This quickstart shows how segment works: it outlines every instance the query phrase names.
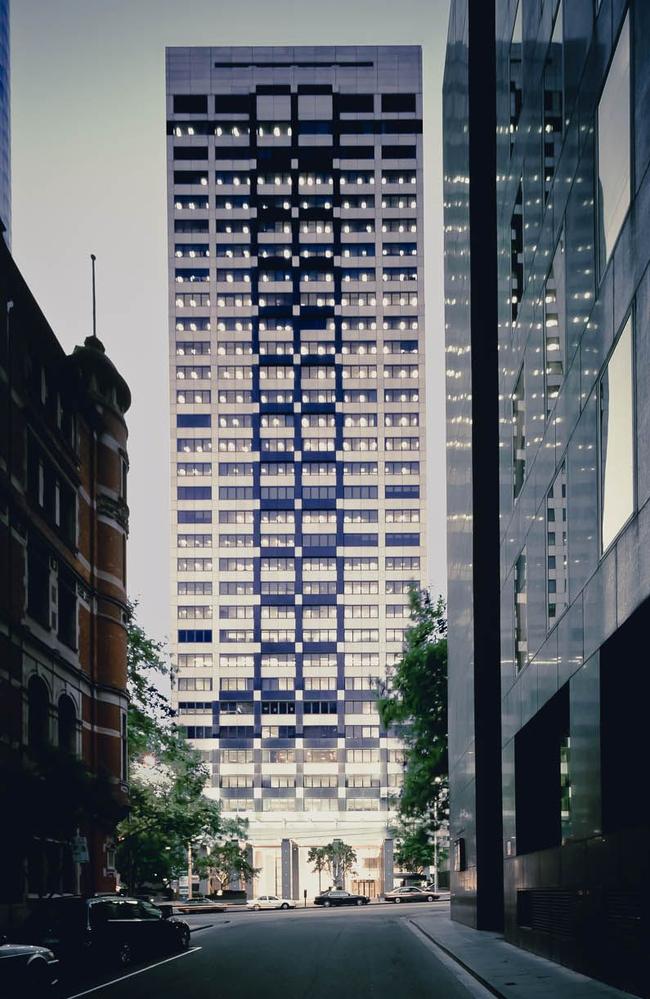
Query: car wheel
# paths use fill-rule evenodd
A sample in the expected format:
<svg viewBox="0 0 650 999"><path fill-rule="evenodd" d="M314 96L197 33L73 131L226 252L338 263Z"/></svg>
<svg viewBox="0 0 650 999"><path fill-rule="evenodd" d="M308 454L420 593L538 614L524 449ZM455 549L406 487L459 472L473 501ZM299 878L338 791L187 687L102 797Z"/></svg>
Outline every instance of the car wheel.
<svg viewBox="0 0 650 999"><path fill-rule="evenodd" d="M401 898L397 897L395 897L394 900L395 904L397 904L401 903Z"/></svg>
<svg viewBox="0 0 650 999"><path fill-rule="evenodd" d="M323 906L325 907L329 907L331 906L331 902L328 900L327 900L323 902Z"/></svg>
<svg viewBox="0 0 650 999"><path fill-rule="evenodd" d="M120 967L125 968L129 967L133 959L133 954L131 945L128 942L124 941L118 945L117 952L117 962Z"/></svg>
<svg viewBox="0 0 650 999"><path fill-rule="evenodd" d="M432 895L428 895L427 897L427 901L429 902L433 902L435 899L436 898Z"/></svg>
<svg viewBox="0 0 650 999"><path fill-rule="evenodd" d="M289 909L289 905L287 903L283 903L280 908L283 910L287 910Z"/></svg>
<svg viewBox="0 0 650 999"><path fill-rule="evenodd" d="M256 904L252 907L254 911L260 911L260 907L261 908L259 904Z"/></svg>
<svg viewBox="0 0 650 999"><path fill-rule="evenodd" d="M28 967L27 985L28 983L27 995L36 999L40 999L48 994L51 982L51 976L48 968L46 964L43 960L34 960Z"/></svg>
<svg viewBox="0 0 650 999"><path fill-rule="evenodd" d="M190 931L188 927L183 927L179 934L179 947L182 951L188 949L190 942Z"/></svg>
<svg viewBox="0 0 650 999"><path fill-rule="evenodd" d="M359 906L360 906L364 904L364 903L363 899L358 899L356 903L358 907Z"/></svg>

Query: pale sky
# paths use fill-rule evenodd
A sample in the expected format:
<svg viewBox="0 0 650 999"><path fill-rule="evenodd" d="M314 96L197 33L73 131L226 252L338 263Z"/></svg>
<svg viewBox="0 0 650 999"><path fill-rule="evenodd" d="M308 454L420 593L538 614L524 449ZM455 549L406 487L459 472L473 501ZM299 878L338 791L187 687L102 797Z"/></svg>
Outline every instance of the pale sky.
<svg viewBox="0 0 650 999"><path fill-rule="evenodd" d="M140 622L154 638L169 635L169 448L165 164L165 103L164 50L166 45L422 44L424 73L425 215L429 497L429 575L434 591L446 591L441 116L441 95L449 0L111 0L11 0L13 255L66 352L83 341L91 326L89 253L98 255L98 334L133 392L133 405L128 415L130 460L128 586L131 597L140 600Z"/></svg>

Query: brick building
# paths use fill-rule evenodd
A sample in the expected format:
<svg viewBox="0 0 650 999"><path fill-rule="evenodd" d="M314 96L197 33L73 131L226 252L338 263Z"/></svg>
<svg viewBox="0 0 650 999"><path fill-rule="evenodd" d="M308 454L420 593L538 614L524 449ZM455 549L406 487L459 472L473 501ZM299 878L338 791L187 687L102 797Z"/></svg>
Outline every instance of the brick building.
<svg viewBox="0 0 650 999"><path fill-rule="evenodd" d="M0 697L0 804L4 816L0 838L3 874L0 880L0 924L15 921L26 898L44 893L109 890L115 886L112 834L126 806L126 613L125 562L128 527L126 428L124 416L130 404L130 391L94 335L66 356L0 238Z"/></svg>

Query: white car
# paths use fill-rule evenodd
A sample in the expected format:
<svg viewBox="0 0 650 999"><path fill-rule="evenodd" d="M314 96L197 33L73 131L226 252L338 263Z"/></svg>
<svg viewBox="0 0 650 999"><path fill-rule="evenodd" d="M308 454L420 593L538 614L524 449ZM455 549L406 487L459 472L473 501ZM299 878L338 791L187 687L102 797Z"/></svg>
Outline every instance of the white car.
<svg viewBox="0 0 650 999"><path fill-rule="evenodd" d="M248 900L246 904L248 909L258 911L262 909L278 909L285 910L296 907L296 903L294 900L286 899L273 895L263 895L258 897Z"/></svg>

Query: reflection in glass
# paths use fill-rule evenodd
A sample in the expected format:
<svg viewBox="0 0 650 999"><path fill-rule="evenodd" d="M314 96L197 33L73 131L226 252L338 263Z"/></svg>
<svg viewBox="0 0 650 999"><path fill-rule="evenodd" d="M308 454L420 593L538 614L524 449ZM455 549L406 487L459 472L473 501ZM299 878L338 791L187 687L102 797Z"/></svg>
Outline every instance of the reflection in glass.
<svg viewBox="0 0 650 999"><path fill-rule="evenodd" d="M606 549L632 514L634 506L634 456L632 362L632 322L630 317L610 358L600 384L600 438L602 525L602 550Z"/></svg>
<svg viewBox="0 0 650 999"><path fill-rule="evenodd" d="M544 180L545 198L549 195L561 148L563 131L563 6L560 2L547 55L544 73L543 145L544 165Z"/></svg>
<svg viewBox="0 0 650 999"><path fill-rule="evenodd" d="M513 392L512 399L513 447L513 495L516 499L522 488L525 476L526 460L525 398L524 391L524 374L522 369Z"/></svg>
<svg viewBox="0 0 650 999"><path fill-rule="evenodd" d="M560 742L560 818L562 843L566 842L570 838L571 832L571 784L570 761L570 737L567 731L562 736Z"/></svg>
<svg viewBox="0 0 650 999"><path fill-rule="evenodd" d="M515 576L514 580L515 592L515 659L517 671L521 670L526 665L528 658L527 619L527 587L526 554L523 550L515 563Z"/></svg>
<svg viewBox="0 0 650 999"><path fill-rule="evenodd" d="M522 63L523 31L522 12L523 0L519 1L514 23L509 56L510 94L510 147L512 151L521 113L523 92L522 87Z"/></svg>
<svg viewBox="0 0 650 999"><path fill-rule="evenodd" d="M565 371L565 346L566 284L564 231L562 231L549 273L545 284L544 299L544 377L546 409L546 416L550 415L561 386Z"/></svg>
<svg viewBox="0 0 650 999"><path fill-rule="evenodd" d="M546 549L547 565L547 627L551 627L567 607L567 567L568 563L566 517L566 466L563 464L551 488L547 494L546 517L547 537Z"/></svg>
<svg viewBox="0 0 650 999"><path fill-rule="evenodd" d="M631 166L630 135L630 35L628 14L625 19L598 107L598 206L600 271L604 270L630 204L630 182Z"/></svg>

